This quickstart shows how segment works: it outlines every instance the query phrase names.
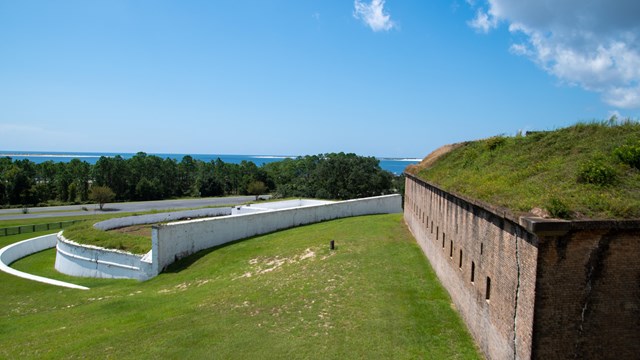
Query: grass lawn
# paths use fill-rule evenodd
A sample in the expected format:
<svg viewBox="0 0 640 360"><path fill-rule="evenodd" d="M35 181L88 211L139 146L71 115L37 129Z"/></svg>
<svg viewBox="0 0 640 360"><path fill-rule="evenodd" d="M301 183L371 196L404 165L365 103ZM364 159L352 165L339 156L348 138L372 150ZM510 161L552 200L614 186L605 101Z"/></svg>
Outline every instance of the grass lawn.
<svg viewBox="0 0 640 360"><path fill-rule="evenodd" d="M177 263L168 271L146 282L73 278L72 282L91 287L89 291L66 289L37 283L0 273L0 358L281 358L351 359L355 358L434 359L479 358L474 343L424 256L404 224L401 213L341 219L273 233L198 253ZM54 250L47 250L18 261L13 266L17 269L69 281L70 277L59 275L53 270ZM1 245L38 235L27 235L0 238ZM336 251L329 250L330 239L336 240Z"/></svg>

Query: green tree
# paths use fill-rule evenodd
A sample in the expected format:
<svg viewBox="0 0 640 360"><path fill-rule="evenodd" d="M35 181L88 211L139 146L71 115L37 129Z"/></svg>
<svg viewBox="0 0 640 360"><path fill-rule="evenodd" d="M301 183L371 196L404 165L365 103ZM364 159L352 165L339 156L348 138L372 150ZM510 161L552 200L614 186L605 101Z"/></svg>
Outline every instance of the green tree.
<svg viewBox="0 0 640 360"><path fill-rule="evenodd" d="M247 190L249 194L257 196L256 197L256 201L258 200L260 195L266 193L267 189L266 185L261 181L253 181L248 185Z"/></svg>
<svg viewBox="0 0 640 360"><path fill-rule="evenodd" d="M67 194L68 196L67 201L72 203L77 201L78 195L78 189L76 183L77 182L71 182L68 186Z"/></svg>
<svg viewBox="0 0 640 360"><path fill-rule="evenodd" d="M95 184L99 186L106 186L112 189L116 195L116 199L125 200L131 199L132 194L128 182L130 178L130 174L128 163L119 154L114 157L101 157L92 168L91 173Z"/></svg>
<svg viewBox="0 0 640 360"><path fill-rule="evenodd" d="M100 210L103 210L104 205L109 202L113 201L115 194L109 187L105 186L92 186L89 193L89 199L93 201L98 203Z"/></svg>
<svg viewBox="0 0 640 360"><path fill-rule="evenodd" d="M195 189L198 172L198 162L194 160L191 156L187 155L186 154L178 165L177 172L177 185L179 192L181 196L188 195L193 195L196 189Z"/></svg>
<svg viewBox="0 0 640 360"><path fill-rule="evenodd" d="M157 178L153 178L150 180L143 176L139 181L135 188L135 194L137 199L142 200L157 200L162 198L161 189L159 181Z"/></svg>
<svg viewBox="0 0 640 360"><path fill-rule="evenodd" d="M77 159L73 159L68 163L67 168L70 174L72 181L75 185L76 192L76 196L72 196L72 194L69 194L69 201L86 201L88 198L91 167L87 162Z"/></svg>

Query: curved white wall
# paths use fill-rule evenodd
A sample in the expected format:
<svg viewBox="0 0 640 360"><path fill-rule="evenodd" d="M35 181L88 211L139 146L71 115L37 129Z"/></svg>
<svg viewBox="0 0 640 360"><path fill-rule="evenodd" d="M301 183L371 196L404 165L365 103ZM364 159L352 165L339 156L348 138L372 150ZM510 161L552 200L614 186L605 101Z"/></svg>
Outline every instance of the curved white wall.
<svg viewBox="0 0 640 360"><path fill-rule="evenodd" d="M177 211L162 213L142 215L123 217L110 219L94 224L94 227L101 230L107 230L124 227L143 224L150 224L163 223L188 218L194 218L215 217L233 214L230 207L222 207L220 208L210 208L193 210Z"/></svg>
<svg viewBox="0 0 640 360"><path fill-rule="evenodd" d="M58 236L55 268L62 273L73 276L101 278L128 278L143 281L155 276L159 273L151 262L151 252L145 255L138 255L127 252L77 243L65 238L61 232ZM128 226L166 222L186 218L192 218L213 217L231 214L231 207L211 208L132 216L119 218L115 218L96 223L94 227L104 231Z"/></svg>
<svg viewBox="0 0 640 360"><path fill-rule="evenodd" d="M60 232L58 235L56 248L57 252L55 267L59 272L69 275L83 277L106 278L127 278L141 280L146 280L157 275L157 272L153 270L152 264L148 260L150 256L137 255L122 251L102 248L94 246L76 243L65 238Z"/></svg>
<svg viewBox="0 0 640 360"><path fill-rule="evenodd" d="M205 249L240 239L306 224L346 217L374 214L402 212L400 195L384 196L335 202L308 200L294 200L248 206L235 209L238 215L231 215L177 222L154 226L152 232L152 250L144 256L86 245L78 244L59 235L57 244L56 269L65 274L77 276L107 278L127 278L146 280L157 275L169 265L179 259ZM107 229L132 225L168 221L169 217L165 214L153 214L149 215L115 219L96 224L98 228ZM196 217L202 214L185 215L185 212L176 212L175 218ZM217 215L221 213L230 214L231 208L203 209L218 211Z"/></svg>
<svg viewBox="0 0 640 360"><path fill-rule="evenodd" d="M26 279L63 287L87 290L89 289L86 287L25 273L9 267L9 265L19 259L46 249L52 248L56 246L57 234L51 234L25 240L12 244L0 249L0 270L13 275Z"/></svg>
<svg viewBox="0 0 640 360"><path fill-rule="evenodd" d="M313 202L308 205L299 206L294 203L290 203L293 207L260 212L206 219L176 222L154 227L152 233L152 250L153 264L161 271L177 260L202 250L237 240L292 227L334 219L355 216L388 213L402 213L401 205L402 199L401 195L388 195L383 196L335 202Z"/></svg>

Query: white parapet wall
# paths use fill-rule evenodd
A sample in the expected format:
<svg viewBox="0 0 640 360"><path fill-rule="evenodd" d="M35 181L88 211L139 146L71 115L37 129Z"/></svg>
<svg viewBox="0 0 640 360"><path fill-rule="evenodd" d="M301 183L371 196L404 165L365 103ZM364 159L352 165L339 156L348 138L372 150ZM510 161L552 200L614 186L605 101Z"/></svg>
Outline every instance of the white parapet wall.
<svg viewBox="0 0 640 360"><path fill-rule="evenodd" d="M231 215L235 215L253 213L267 211L272 211L282 209L292 208L304 206L328 204L335 203L334 201L320 200L304 199L297 199L293 200L287 200L274 202L262 203L250 204L237 206L232 208Z"/></svg>
<svg viewBox="0 0 640 360"><path fill-rule="evenodd" d="M83 277L104 278L123 278L136 279L142 281L146 280L158 274L150 260L150 256L144 255L138 255L127 252L112 249L108 249L84 244L79 244L65 238L60 231L57 236L57 251L55 265L56 270L68 275Z"/></svg>
<svg viewBox="0 0 640 360"><path fill-rule="evenodd" d="M314 200L289 200L280 202L255 204L236 207L232 208L201 209L195 212L183 211L164 214L156 214L108 220L94 225L97 228L104 230L133 225L163 222L191 217L216 216L208 218L174 222L154 226L152 230L152 250L144 255L137 255L122 251L81 244L65 238L62 232L58 234L56 264L56 269L65 274L84 277L109 278L129 278L143 281L156 276L173 262L202 250L245 238L292 227L340 218L364 215L402 212L401 195L388 195L376 197L335 202ZM203 210L211 211L205 214Z"/></svg>
<svg viewBox="0 0 640 360"><path fill-rule="evenodd" d="M123 217L110 219L94 224L94 227L101 230L108 230L125 227L143 224L151 224L162 223L189 218L195 218L214 217L227 215L231 215L232 211L230 207L221 207L219 208L210 208L191 210L166 212L162 213L142 215Z"/></svg>
<svg viewBox="0 0 640 360"><path fill-rule="evenodd" d="M61 232L58 236L55 268L62 273L74 276L100 278L128 278L143 281L158 275L157 267L152 263L151 251L145 255L132 254L128 252L82 244L77 243L64 237ZM94 227L103 231L135 225L160 223L189 218L215 217L232 214L229 207L179 211L115 218L96 223Z"/></svg>
<svg viewBox="0 0 640 360"><path fill-rule="evenodd" d="M9 265L17 260L27 256L56 246L57 237L55 233L25 240L12 244L0 249L0 270L13 275L26 279L63 287L86 290L86 287L60 281L39 276L22 272L12 268Z"/></svg>
<svg viewBox="0 0 640 360"><path fill-rule="evenodd" d="M271 204L270 211L248 212L240 212L236 215L207 219L176 222L164 225L154 226L152 232L152 256L154 264L160 272L173 262L202 250L245 238L302 225L340 218L364 215L402 212L402 199L400 194L343 201L335 202L306 202L298 203L294 201L283 205ZM251 205L251 208L263 207L267 204Z"/></svg>

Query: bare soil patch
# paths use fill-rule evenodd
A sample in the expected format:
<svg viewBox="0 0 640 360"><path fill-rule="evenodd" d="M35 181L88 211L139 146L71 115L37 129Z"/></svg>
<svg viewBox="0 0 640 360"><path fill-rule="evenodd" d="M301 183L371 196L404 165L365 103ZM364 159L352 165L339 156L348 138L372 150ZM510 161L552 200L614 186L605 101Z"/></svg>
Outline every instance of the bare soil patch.
<svg viewBox="0 0 640 360"><path fill-rule="evenodd" d="M117 232L125 234L141 236L151 238L152 234L152 228L153 224L144 224L142 225L136 225L108 230L110 231Z"/></svg>

